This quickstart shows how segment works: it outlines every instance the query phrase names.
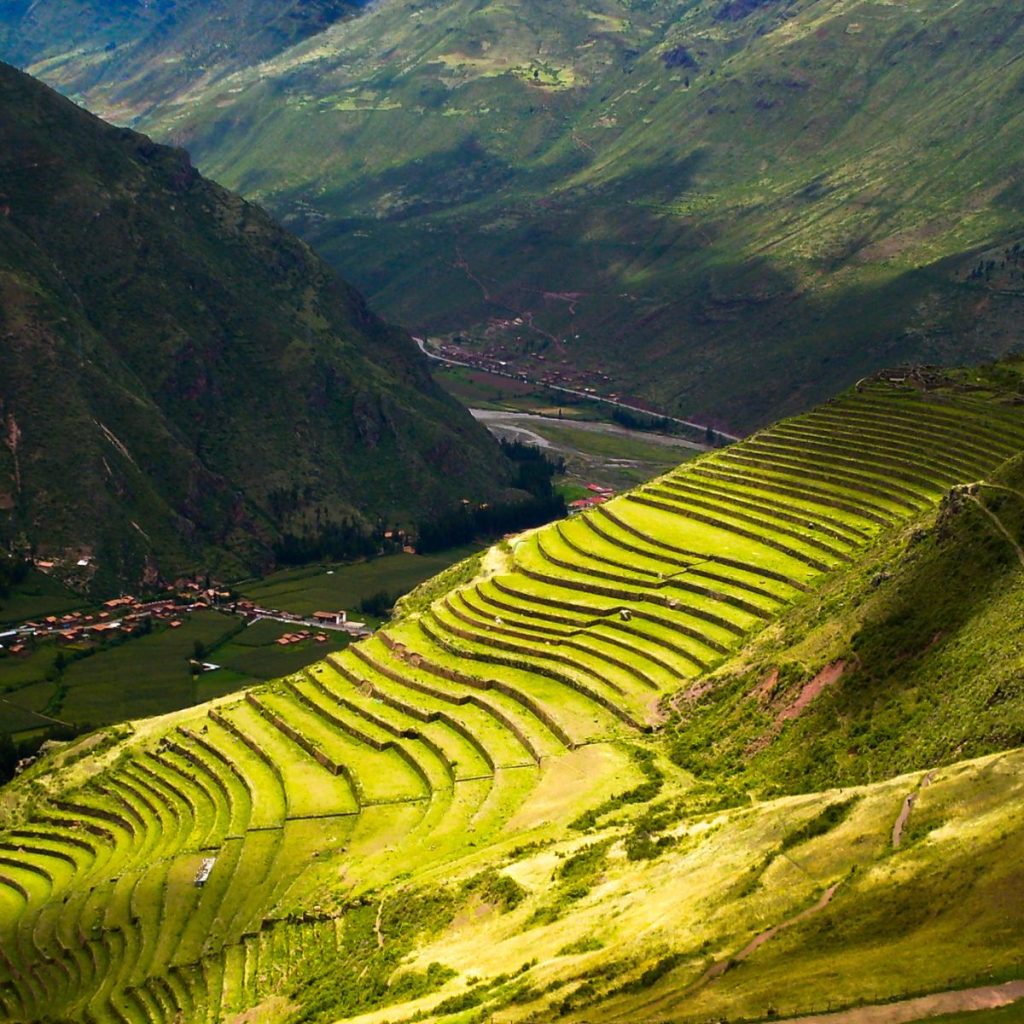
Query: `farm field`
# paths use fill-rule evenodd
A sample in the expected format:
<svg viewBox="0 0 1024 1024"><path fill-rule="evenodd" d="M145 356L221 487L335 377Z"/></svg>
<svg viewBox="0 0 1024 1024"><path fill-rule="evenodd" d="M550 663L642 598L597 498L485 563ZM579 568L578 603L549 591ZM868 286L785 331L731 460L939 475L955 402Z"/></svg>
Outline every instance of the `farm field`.
<svg viewBox="0 0 1024 1024"><path fill-rule="evenodd" d="M278 571L258 581L240 583L237 588L242 596L257 603L302 615L309 615L319 610L346 609L356 618L363 618L358 612L359 602L383 591L394 599L406 593L418 584L480 550L479 546L468 546L428 555L414 555L403 553L388 555L353 564L319 565Z"/></svg>
<svg viewBox="0 0 1024 1024"><path fill-rule="evenodd" d="M84 607L87 602L80 596L69 591L56 579L36 570L32 570L24 581L14 587L9 595L0 597L0 626L33 618L65 613Z"/></svg>
<svg viewBox="0 0 1024 1024"><path fill-rule="evenodd" d="M0 793L0 1011L14 1023L59 1020L148 1024L244 1018L268 1024L307 1022L676 1022L781 1020L950 992L944 1011L971 1009L977 988L1023 983L1024 903L1007 897L1024 885L1024 748L1012 731L1021 707L1012 685L1015 650L992 658L982 629L972 674L937 671L915 684L945 724L900 762L881 741L894 705L913 699L892 676L870 676L880 650L898 650L905 675L946 656L971 665L962 617L1000 616L1006 636L1024 623L1015 540L1024 524L1020 367L958 375L879 376L816 410L696 459L581 515L512 537L412 590L377 634L272 681L62 747ZM221 648L241 678L248 651L273 642L274 628L263 622ZM934 587L934 573L947 581L952 601L917 626L904 603ZM811 772L792 749L834 737L837 755ZM966 609L951 563L966 560L982 600ZM833 721L810 739L800 729L817 715ZM927 713L906 703L916 730ZM998 1002L979 1005L1000 1024Z"/></svg>
<svg viewBox="0 0 1024 1024"><path fill-rule="evenodd" d="M189 662L194 656L197 642L209 650L240 625L238 618L213 611L193 613L181 628L161 630L70 664L64 672L62 683L67 692L59 710L65 720L100 725L188 707L195 703L194 681Z"/></svg>

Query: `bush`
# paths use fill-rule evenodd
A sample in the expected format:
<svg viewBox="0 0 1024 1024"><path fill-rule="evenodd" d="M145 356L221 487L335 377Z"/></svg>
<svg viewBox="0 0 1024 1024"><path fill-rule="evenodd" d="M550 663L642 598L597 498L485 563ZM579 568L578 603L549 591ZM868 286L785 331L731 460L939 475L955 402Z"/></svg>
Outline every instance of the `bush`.
<svg viewBox="0 0 1024 1024"><path fill-rule="evenodd" d="M847 818L849 814L858 801L859 797L854 797L844 801L835 802L829 805L813 818L786 836L781 843L780 850L785 851L830 831Z"/></svg>
<svg viewBox="0 0 1024 1024"><path fill-rule="evenodd" d="M557 951L558 956L579 954L599 950L604 948L604 942L593 936L587 936L564 946Z"/></svg>
<svg viewBox="0 0 1024 1024"><path fill-rule="evenodd" d="M396 598L383 589L374 594L361 599L358 608L364 614L378 618L383 618L390 612L395 603Z"/></svg>
<svg viewBox="0 0 1024 1024"><path fill-rule="evenodd" d="M471 878L464 884L464 892L477 894L485 901L495 905L504 913L518 906L527 896L527 891L509 876L492 869Z"/></svg>

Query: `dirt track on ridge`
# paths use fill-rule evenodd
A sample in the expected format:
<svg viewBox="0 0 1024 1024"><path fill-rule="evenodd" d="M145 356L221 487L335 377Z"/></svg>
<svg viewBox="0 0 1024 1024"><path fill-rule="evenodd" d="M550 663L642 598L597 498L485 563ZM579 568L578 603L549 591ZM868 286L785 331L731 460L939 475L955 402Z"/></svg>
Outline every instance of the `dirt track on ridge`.
<svg viewBox="0 0 1024 1024"><path fill-rule="evenodd" d="M1024 999L1024 980L1017 980L998 985L984 986L966 990L943 992L898 1002L859 1007L841 1011L785 1019L778 1024L909 1024L940 1015L986 1009L995 1009Z"/></svg>

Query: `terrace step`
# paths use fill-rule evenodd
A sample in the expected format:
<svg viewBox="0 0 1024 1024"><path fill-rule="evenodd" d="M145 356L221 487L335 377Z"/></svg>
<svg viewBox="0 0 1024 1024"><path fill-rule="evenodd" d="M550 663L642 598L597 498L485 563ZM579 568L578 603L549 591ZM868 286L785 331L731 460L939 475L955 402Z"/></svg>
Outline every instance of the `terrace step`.
<svg viewBox="0 0 1024 1024"><path fill-rule="evenodd" d="M480 609L464 592L447 597L429 611L455 631L461 629L468 639L480 639L488 645L512 651L524 650L521 641L534 651L533 657L550 659L571 669L582 668L606 690L617 696L623 696L638 686L652 691L659 688L650 671L664 673L664 666L648 658L650 666L632 665L621 657L621 650L597 637L593 644L586 633L558 636L546 630L538 630L528 625L515 627Z"/></svg>
<svg viewBox="0 0 1024 1024"><path fill-rule="evenodd" d="M492 639L478 640L472 632L446 621L432 609L430 620L420 619L417 625L435 647L455 658L481 662L488 665L523 669L531 674L544 676L578 693L604 708L627 725L638 730L644 729L643 723L621 704L626 702L624 693L615 700L600 693L593 683L606 681L601 679L589 679L585 673L563 671L537 662L543 660L529 656L527 648L519 647ZM536 761L541 757L539 749L533 746ZM536 715L538 722L543 721L540 715ZM502 648L509 653L499 653Z"/></svg>
<svg viewBox="0 0 1024 1024"><path fill-rule="evenodd" d="M695 521L747 539L804 564L820 573L830 572L836 563L849 561L849 555L828 552L829 561L823 561L821 555L814 555L790 543L784 543L764 534L754 531L741 523L748 518L738 521L739 517L728 512L706 513L683 501L654 496L642 492L629 494L626 500L668 512L681 518ZM807 542L809 547L817 547Z"/></svg>
<svg viewBox="0 0 1024 1024"><path fill-rule="evenodd" d="M413 716L422 711L425 721L443 721L470 742L490 768L524 764L533 760L533 755L510 725L503 710L477 693L468 693L438 679L416 665L409 664L396 656L402 645L389 649L379 634L377 641L350 650L351 660L337 660L333 664L339 674L361 691Z"/></svg>
<svg viewBox="0 0 1024 1024"><path fill-rule="evenodd" d="M461 779L478 777L489 774L493 769L485 754L456 726L439 713L416 718L395 702L389 702L335 672L330 673L335 685L333 689L325 683L325 665L318 665L305 672L308 688L319 694L329 707L335 704L352 712L375 724L391 736L418 740L430 749L442 765L452 784Z"/></svg>
<svg viewBox="0 0 1024 1024"><path fill-rule="evenodd" d="M478 618L492 619L519 630L533 631L552 643L560 643L567 639L584 643L596 650L607 649L614 652L616 657L636 646L637 631L615 630L614 623L619 622L627 627L633 620L630 612L624 619L621 607L610 619L594 615L589 621L581 619L574 622L557 621L558 616L535 606L531 608L526 602L512 602L489 581L460 593L462 600ZM699 670L700 664L692 655L673 645L649 638L642 653L635 657L649 663L654 670L673 680L681 675L688 676Z"/></svg>
<svg viewBox="0 0 1024 1024"><path fill-rule="evenodd" d="M625 532L643 541L651 547L689 558L698 563L709 563L717 567L733 569L757 579L777 582L801 592L809 588L803 578L804 572L801 566L800 575L792 575L775 568L725 555L725 545L711 545L703 552L685 548L649 533L627 520L637 512L626 504L617 506L614 513L606 506L601 506L595 510L595 514L609 521Z"/></svg>
<svg viewBox="0 0 1024 1024"><path fill-rule="evenodd" d="M706 669L715 652L702 641L697 640L702 634L675 621L671 613L661 616L630 605L628 620L622 616L623 604L609 600L583 604L578 593L570 592L559 598L559 588L544 586L542 592L528 576L491 577L480 585L477 592L488 607L498 613L517 614L542 623L552 622L577 631L589 631L615 638L617 642L627 644L641 643L657 652L666 662L672 655L677 658L676 671L683 676L690 676Z"/></svg>
<svg viewBox="0 0 1024 1024"><path fill-rule="evenodd" d="M381 802L424 799L429 795L430 776L407 750L388 739L382 739L369 721L362 728L350 722L345 730L338 726L339 716L332 720L325 717L322 711L300 700L294 692L261 694L257 697L250 692L246 697L254 707L265 707L274 717L274 723L280 728L282 724L295 731L311 744L314 756L321 751L336 768L335 774L344 776L352 786L358 807Z"/></svg>
<svg viewBox="0 0 1024 1024"><path fill-rule="evenodd" d="M261 701L249 690L241 703L225 708L221 716L254 751L261 751L279 776L286 792L288 815L293 816L315 813L354 813L358 811L359 801L350 779L344 777L343 766L334 762L308 739L277 716L267 713Z"/></svg>
<svg viewBox="0 0 1024 1024"><path fill-rule="evenodd" d="M304 679L291 681L290 686L295 697L317 714L344 731L364 735L377 750L394 750L424 782L428 792L453 785L456 777L455 763L444 748L428 735L426 730L411 723L404 730L396 728L389 719L365 708L359 700L343 701L329 691L316 685L314 676L307 672ZM443 731L443 735L451 737L449 732Z"/></svg>

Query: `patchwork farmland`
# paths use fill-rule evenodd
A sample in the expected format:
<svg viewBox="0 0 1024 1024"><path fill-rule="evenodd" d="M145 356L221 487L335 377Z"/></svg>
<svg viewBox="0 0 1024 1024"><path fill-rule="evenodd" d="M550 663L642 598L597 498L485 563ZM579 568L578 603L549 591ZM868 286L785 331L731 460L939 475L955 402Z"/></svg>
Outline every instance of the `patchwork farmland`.
<svg viewBox="0 0 1024 1024"><path fill-rule="evenodd" d="M287 678L191 710L98 734L33 768L7 795L0 839L0 1018L12 1021L64 1020L142 1024L221 1020L267 1001L352 953L353 915L368 915L371 952L386 952L393 900L506 864L513 851L556 842L570 821L638 798L659 770L656 737L668 699L722 665L759 631L882 538L934 508L954 488L982 480L1024 448L1024 414L983 391L881 378L727 449L709 454L600 507L499 544L481 557L471 578L451 588L427 583L377 635ZM361 1011L426 996L452 976L409 966L411 981L352 1004Z"/></svg>

